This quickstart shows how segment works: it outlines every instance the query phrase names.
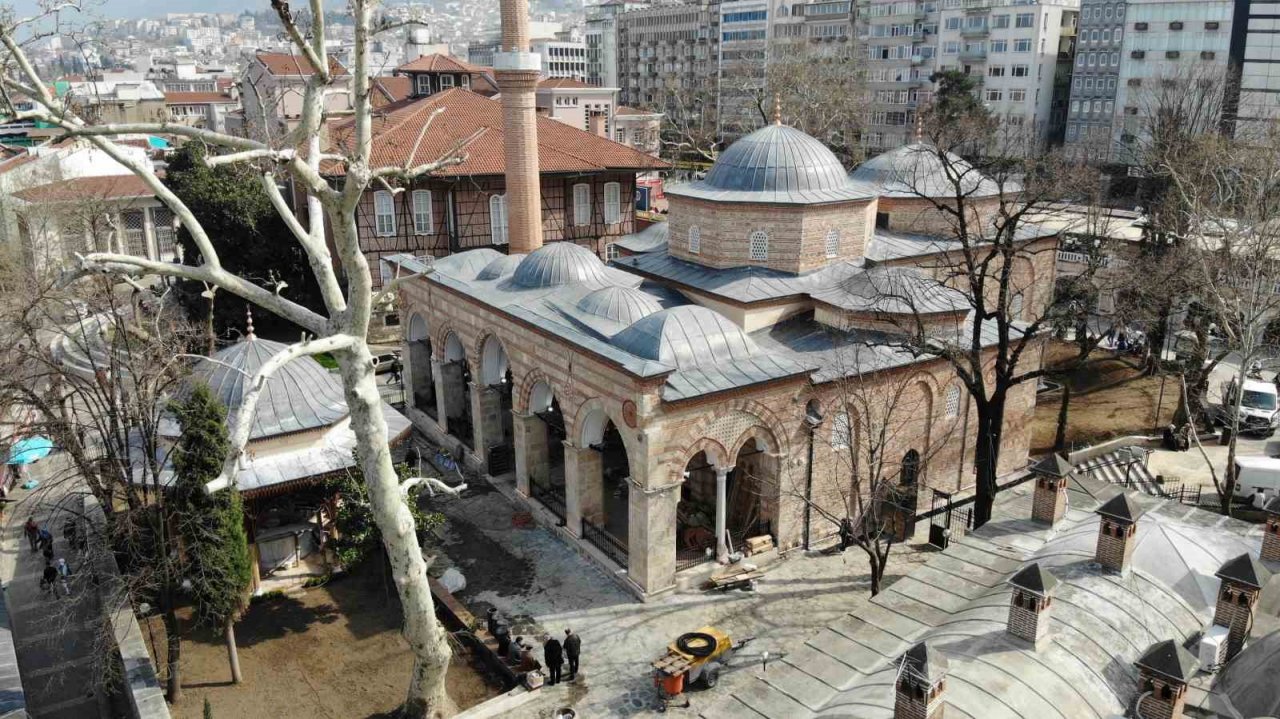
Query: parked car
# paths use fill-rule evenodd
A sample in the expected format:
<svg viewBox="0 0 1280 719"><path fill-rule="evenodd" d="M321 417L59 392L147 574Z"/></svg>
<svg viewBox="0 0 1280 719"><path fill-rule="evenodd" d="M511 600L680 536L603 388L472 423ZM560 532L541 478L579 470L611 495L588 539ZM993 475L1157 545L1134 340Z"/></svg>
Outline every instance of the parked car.
<svg viewBox="0 0 1280 719"><path fill-rule="evenodd" d="M1280 458L1260 456L1237 456L1235 460L1237 479L1234 489L1234 496L1238 499L1247 499L1260 491L1268 498L1276 496L1280 489Z"/></svg>
<svg viewBox="0 0 1280 719"><path fill-rule="evenodd" d="M375 355L373 356L375 374L381 374L389 372L400 372L401 366L400 356L398 352L388 352Z"/></svg>

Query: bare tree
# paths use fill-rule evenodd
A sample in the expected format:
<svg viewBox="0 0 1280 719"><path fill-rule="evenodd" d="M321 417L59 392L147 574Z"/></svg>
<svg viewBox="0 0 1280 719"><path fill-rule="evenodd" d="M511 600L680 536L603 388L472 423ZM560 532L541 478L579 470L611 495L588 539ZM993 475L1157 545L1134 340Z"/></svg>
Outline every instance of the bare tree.
<svg viewBox="0 0 1280 719"><path fill-rule="evenodd" d="M672 78L665 83L659 102L652 110L663 113L660 141L663 156L674 164L691 162L707 166L714 161L722 148L722 140L719 131L717 88L710 80Z"/></svg>
<svg viewBox="0 0 1280 719"><path fill-rule="evenodd" d="M90 125L55 97L24 51L25 38L39 38L37 26L49 17L19 18L10 13L0 28L4 62L0 107L19 120L39 120L61 129L69 136L84 137L137 175L173 211L200 251L199 265L145 259L112 251L84 254L70 271L69 278L106 274L127 277L159 275L199 282L241 297L305 329L312 336L291 345L267 361L250 381L236 421L231 450L222 477L209 485L212 492L231 486L249 433L258 398L268 376L293 359L328 351L337 359L371 504L382 535L403 609L404 635L416 659L403 711L411 717L440 716L446 711L445 675L450 655L446 635L436 618L424 560L404 493L425 482L439 491L455 492L437 479L417 477L401 482L394 471L367 337L372 309L387 299L374 294L369 266L359 244L356 207L369 187L406 182L460 160L449 156L414 166L376 166L370 157L372 126L369 71L371 46L380 27L375 20L377 0L353 0L350 5L354 39L350 77L332 72L326 53L328 34L321 0L311 0L311 23L300 24L283 0L271 1L293 49L313 71L307 81L298 127L270 143L165 121ZM125 133L169 134L231 150L228 154L208 157L208 164L252 162L260 168L263 187L306 254L324 300L324 313L313 311L290 299L279 287L265 287L226 271L199 219L155 175L148 165L126 156L116 138ZM349 143L338 153L321 147L327 95L351 92L354 107L353 132ZM306 196L305 221L296 219L278 187L286 174ZM14 96L30 97L35 107L24 111L14 106ZM321 172L321 166L342 174L342 183L330 183ZM395 282L384 293L395 292Z"/></svg>

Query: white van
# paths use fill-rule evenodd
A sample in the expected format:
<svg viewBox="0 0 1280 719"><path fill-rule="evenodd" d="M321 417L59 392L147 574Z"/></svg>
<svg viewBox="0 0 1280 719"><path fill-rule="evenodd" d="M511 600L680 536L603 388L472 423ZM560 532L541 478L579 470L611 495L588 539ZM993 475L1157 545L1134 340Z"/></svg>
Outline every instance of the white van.
<svg viewBox="0 0 1280 719"><path fill-rule="evenodd" d="M1234 489L1234 496L1238 499L1250 499L1260 488L1269 499L1280 494L1280 458L1261 456L1237 456L1235 460L1237 479Z"/></svg>
<svg viewBox="0 0 1280 719"><path fill-rule="evenodd" d="M1247 378L1242 386L1244 390L1240 408L1239 429L1242 434L1257 434L1269 436L1275 432L1280 423L1280 398L1275 384L1257 379ZM1218 424L1227 425L1230 421L1230 413L1235 403L1237 383L1233 380L1223 387L1222 399L1223 403L1215 419Z"/></svg>

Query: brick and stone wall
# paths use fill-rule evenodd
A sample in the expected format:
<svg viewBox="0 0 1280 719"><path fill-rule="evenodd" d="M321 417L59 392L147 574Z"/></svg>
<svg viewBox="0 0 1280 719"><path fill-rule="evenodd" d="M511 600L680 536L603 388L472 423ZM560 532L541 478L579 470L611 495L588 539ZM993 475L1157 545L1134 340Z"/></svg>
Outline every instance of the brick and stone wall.
<svg viewBox="0 0 1280 719"><path fill-rule="evenodd" d="M1259 594L1258 590L1232 583L1224 580L1218 594L1213 623L1228 629L1227 652L1225 657L1229 660L1235 657L1244 646L1252 626Z"/></svg>
<svg viewBox="0 0 1280 719"><path fill-rule="evenodd" d="M892 231L916 234L928 234L944 236L955 236L957 216L939 210L939 205L951 205L941 201L917 197L897 198L881 197L876 211L879 215L878 224ZM984 217L988 222L997 217L1001 205L999 197L986 198L970 198L965 202L971 212L970 221L980 224Z"/></svg>
<svg viewBox="0 0 1280 719"><path fill-rule="evenodd" d="M1141 676L1142 681L1141 692L1151 692L1145 695L1140 702L1138 707L1140 715L1145 719L1180 719L1183 715L1186 686L1169 682L1146 671L1142 671Z"/></svg>
<svg viewBox="0 0 1280 719"><path fill-rule="evenodd" d="M1046 597L1040 597L1015 587L1011 596L1007 626L1007 630L1011 635L1036 645L1046 637L1049 620L1048 612L1052 601Z"/></svg>
<svg viewBox="0 0 1280 719"><path fill-rule="evenodd" d="M1280 562L1280 516L1276 515L1270 515L1266 523L1260 558L1264 561L1275 562Z"/></svg>
<svg viewBox="0 0 1280 719"><path fill-rule="evenodd" d="M1036 485L1033 495L1032 519L1053 526L1064 516L1066 508L1066 478L1039 477L1036 481Z"/></svg>
<svg viewBox="0 0 1280 719"><path fill-rule="evenodd" d="M945 702L941 700L944 684L931 692L925 688L916 686L909 682L899 682L896 687L893 719L944 719L945 713Z"/></svg>
<svg viewBox="0 0 1280 719"><path fill-rule="evenodd" d="M1135 545L1136 525L1120 523L1106 517L1102 517L1097 542L1095 560L1107 568L1122 573L1127 571Z"/></svg>

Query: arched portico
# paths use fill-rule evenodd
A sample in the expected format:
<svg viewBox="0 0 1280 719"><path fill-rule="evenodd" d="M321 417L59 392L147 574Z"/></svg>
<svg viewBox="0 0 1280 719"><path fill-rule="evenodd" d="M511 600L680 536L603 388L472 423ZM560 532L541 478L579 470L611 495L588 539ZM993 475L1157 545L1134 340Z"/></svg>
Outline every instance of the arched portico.
<svg viewBox="0 0 1280 719"><path fill-rule="evenodd" d="M566 520L565 442L567 435L564 415L552 388L545 379L539 379L529 388L526 403L527 413L514 415L517 487L521 493L536 499L562 520Z"/></svg>
<svg viewBox="0 0 1280 719"><path fill-rule="evenodd" d="M471 449L475 449L472 407L471 371L463 344L456 333L450 331L446 336L443 349L443 358L437 378L438 415L443 418L446 431Z"/></svg>
<svg viewBox="0 0 1280 719"><path fill-rule="evenodd" d="M433 356L431 338L428 324L420 314L413 313L410 317L406 333L406 363L408 370L406 380L408 395L408 403L413 407L425 413L433 419L438 419L439 413L436 386L436 362Z"/></svg>
<svg viewBox="0 0 1280 719"><path fill-rule="evenodd" d="M473 447L481 453L488 473L494 477L514 470L514 432L512 411L513 383L508 358L502 342L497 336L490 334L484 340L480 347L479 381L472 389L473 414L476 419L474 430L475 434Z"/></svg>
<svg viewBox="0 0 1280 719"><path fill-rule="evenodd" d="M607 554L622 566L627 567L630 526L631 465L627 448L617 425L597 400L587 403L579 413L572 444L565 447L565 468L568 526Z"/></svg>
<svg viewBox="0 0 1280 719"><path fill-rule="evenodd" d="M762 427L752 427L743 434L730 455L717 442L702 440L693 446L697 450L684 465L679 502L676 509L677 568L684 568L705 561L708 549L714 548L714 555L720 562L727 562L731 552L741 551L747 537L771 535L777 543L777 521L780 463L773 434Z"/></svg>

